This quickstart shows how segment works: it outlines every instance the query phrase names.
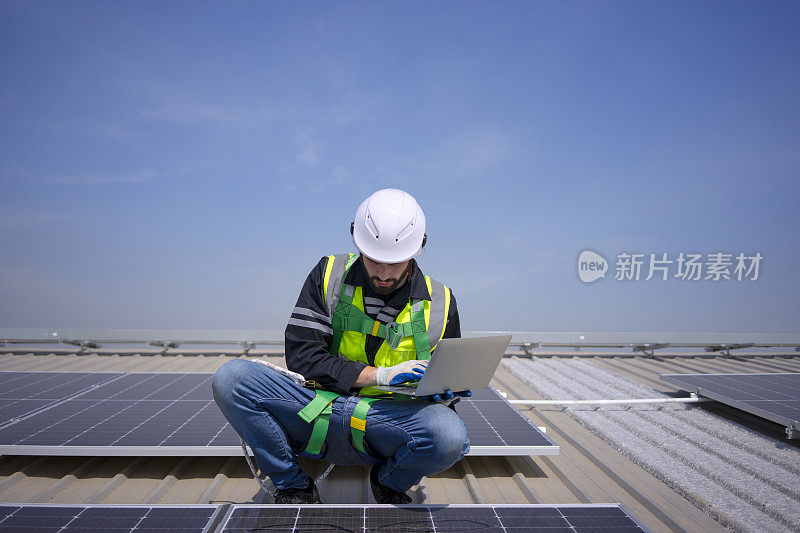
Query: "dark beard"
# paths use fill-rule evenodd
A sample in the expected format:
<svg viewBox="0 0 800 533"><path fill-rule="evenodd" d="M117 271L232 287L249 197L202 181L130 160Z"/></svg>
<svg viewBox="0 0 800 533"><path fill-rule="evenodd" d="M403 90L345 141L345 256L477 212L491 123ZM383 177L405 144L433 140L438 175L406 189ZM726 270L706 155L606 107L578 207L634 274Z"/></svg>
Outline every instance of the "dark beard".
<svg viewBox="0 0 800 533"><path fill-rule="evenodd" d="M377 281L389 281L387 280L381 280L377 277L373 277L369 279L370 287L373 292L377 294L383 295L387 295L393 292L398 289L407 276L402 276L404 277L398 280L394 280L388 287L381 287L376 284Z"/></svg>

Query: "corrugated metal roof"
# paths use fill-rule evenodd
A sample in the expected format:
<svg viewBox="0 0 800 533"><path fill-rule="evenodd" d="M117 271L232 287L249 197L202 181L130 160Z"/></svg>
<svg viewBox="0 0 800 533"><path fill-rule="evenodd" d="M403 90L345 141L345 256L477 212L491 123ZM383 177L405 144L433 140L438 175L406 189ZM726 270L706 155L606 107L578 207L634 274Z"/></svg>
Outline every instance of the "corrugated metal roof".
<svg viewBox="0 0 800 533"><path fill-rule="evenodd" d="M733 511L720 508L715 500L702 501L665 478L593 425L581 413L597 417L637 417L659 427L658 416L676 411L697 412L741 426L750 438L771 438L772 445L788 453L798 453L797 441L786 441L779 426L712 402L701 406L563 409L555 406L521 410L561 446L561 454L553 457L468 457L446 471L426 478L412 491L416 500L431 503L622 503L652 531L723 531L722 523L733 529L754 530L758 527L736 513L748 511L745 504ZM1 456L0 461L0 502L110 503L166 503L263 502L270 500L251 476L243 458L120 458ZM514 357L504 360L492 384L508 394L509 399L535 399L554 395L565 372L585 385L591 375L603 378L586 391L571 383L573 396L617 390L620 394L649 391L671 393L675 390L657 379L663 373L744 372L800 372L800 358L792 354L781 357L723 357L704 354L696 357L628 356L571 352L538 355L533 359ZM211 372L236 355L205 349L200 355L145 353L140 350L108 355L42 352L0 353L0 370L79 371L162 371ZM335 467L319 487L327 503L371 503L371 497L364 469L357 467ZM313 475L320 475L327 465L303 459L303 466ZM549 390L525 373L551 373ZM250 357L264 356L281 365L282 359L278 352L250 352ZM779 528L792 529L792 520L766 514ZM795 496L773 487L773 493L763 495L764 499ZM566 399L567 388L561 388L558 399ZM721 490L718 501L730 496ZM708 434L710 446L716 436Z"/></svg>

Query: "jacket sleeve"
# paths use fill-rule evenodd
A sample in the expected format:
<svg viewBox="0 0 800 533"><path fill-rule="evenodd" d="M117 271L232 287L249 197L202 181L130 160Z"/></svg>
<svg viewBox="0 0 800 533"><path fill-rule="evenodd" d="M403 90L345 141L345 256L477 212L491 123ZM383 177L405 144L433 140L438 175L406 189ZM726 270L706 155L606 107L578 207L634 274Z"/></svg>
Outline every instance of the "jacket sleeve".
<svg viewBox="0 0 800 533"><path fill-rule="evenodd" d="M455 297L451 289L451 299L448 314L447 326L443 335L443 338L461 338L460 321ZM452 410L456 412L456 406L459 402L461 398L457 397L448 403L448 407Z"/></svg>
<svg viewBox="0 0 800 533"><path fill-rule="evenodd" d="M451 289L451 299L449 307L446 327L442 338L461 338L460 320L455 297Z"/></svg>
<svg viewBox="0 0 800 533"><path fill-rule="evenodd" d="M329 354L332 337L331 319L323 302L322 291L323 278L328 258L324 256L307 277L285 330L285 355L287 367L291 370L302 374L306 379L316 381L325 388L343 394L350 394L353 384L361 372L367 365L360 362L351 361L343 357Z"/></svg>

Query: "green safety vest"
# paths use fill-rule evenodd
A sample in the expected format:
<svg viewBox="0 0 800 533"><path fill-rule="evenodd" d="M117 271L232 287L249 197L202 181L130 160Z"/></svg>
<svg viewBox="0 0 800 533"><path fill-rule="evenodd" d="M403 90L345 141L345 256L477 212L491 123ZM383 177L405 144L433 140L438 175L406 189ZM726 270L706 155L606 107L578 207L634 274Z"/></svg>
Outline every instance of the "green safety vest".
<svg viewBox="0 0 800 533"><path fill-rule="evenodd" d="M409 301L391 324L384 324L369 317L366 313L361 287L348 285L343 282L348 271L357 258L354 254L329 255L323 280L323 298L332 322L333 338L329 352L349 359L369 364L365 346L368 334L385 339L374 358L374 366L393 366L405 361L417 359L427 360L445 332L450 302L450 289L425 275L425 281L432 300L421 299ZM326 435L332 402L339 396L336 392L318 390L314 399L297 414L307 422L314 422L312 434L304 454L312 457L319 456ZM354 444L359 451L364 452L363 441L367 411L376 400L391 398L391 394L372 387L366 387L361 390L362 397L356 407L350 422Z"/></svg>

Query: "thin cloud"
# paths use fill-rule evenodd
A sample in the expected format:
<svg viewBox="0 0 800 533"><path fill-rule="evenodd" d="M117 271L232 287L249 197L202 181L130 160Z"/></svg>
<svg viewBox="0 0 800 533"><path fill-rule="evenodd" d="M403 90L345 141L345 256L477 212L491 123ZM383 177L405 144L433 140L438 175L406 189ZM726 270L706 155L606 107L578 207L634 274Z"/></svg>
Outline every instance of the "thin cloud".
<svg viewBox="0 0 800 533"><path fill-rule="evenodd" d="M309 20L310 24L321 30L326 28L327 24L327 20L323 18L319 17L316 17Z"/></svg>
<svg viewBox="0 0 800 533"><path fill-rule="evenodd" d="M78 175L64 175L60 176L48 175L34 175L30 172L25 170L18 164L14 163L2 171L0 175L4 181L17 183L43 185L91 185L137 183L145 182L155 179L158 175L148 168L137 172L116 174L112 173L102 173Z"/></svg>
<svg viewBox="0 0 800 533"><path fill-rule="evenodd" d="M322 149L322 145L317 141L313 130L302 130L296 134L295 139L296 150L293 162L281 168L281 172L288 173L299 168L314 168L319 165L321 157L320 153Z"/></svg>
<svg viewBox="0 0 800 533"><path fill-rule="evenodd" d="M515 155L516 151L508 135L493 126L478 126L469 131L461 133L417 154L406 157L376 169L375 174L387 179L397 181L417 180L421 177L430 176L445 180L462 181L486 176L499 168Z"/></svg>
<svg viewBox="0 0 800 533"><path fill-rule="evenodd" d="M315 173L313 177L294 180L287 182L284 189L291 192L301 190L308 192L317 193L327 190L336 189L340 189L353 183L353 177L350 171L340 165L336 165L329 171L322 173Z"/></svg>
<svg viewBox="0 0 800 533"><path fill-rule="evenodd" d="M316 166L319 162L320 157L319 152L319 143L312 139L309 135L300 141L300 147L296 159L297 164L312 167Z"/></svg>
<svg viewBox="0 0 800 533"><path fill-rule="evenodd" d="M507 159L511 152L510 144L506 136L492 128L472 132L468 135L455 138L444 149L443 157L448 158L448 166L453 165L456 171L460 170L462 174L474 173L478 174L490 169L503 162Z"/></svg>
<svg viewBox="0 0 800 533"><path fill-rule="evenodd" d="M186 102L169 103L143 110L140 115L147 119L176 124L197 123L236 123L246 116L243 113L218 106Z"/></svg>
<svg viewBox="0 0 800 533"><path fill-rule="evenodd" d="M66 221L73 217L64 214L50 213L33 213L19 212L17 213L5 213L0 219L0 229L14 229Z"/></svg>
<svg viewBox="0 0 800 533"><path fill-rule="evenodd" d="M62 185L94 185L111 184L140 183L152 180L156 177L156 173L150 170L146 170L131 174L96 174L79 176L63 177L46 180L50 183Z"/></svg>
<svg viewBox="0 0 800 533"><path fill-rule="evenodd" d="M231 127L235 128L259 126L278 120L290 118L294 112L291 105L277 103L273 100L268 102L263 100L249 100L246 106L239 102L216 99L209 102L203 101L182 91L155 84L140 84L144 93L153 104L139 111L139 116L149 121L175 125L195 125L207 127Z"/></svg>

